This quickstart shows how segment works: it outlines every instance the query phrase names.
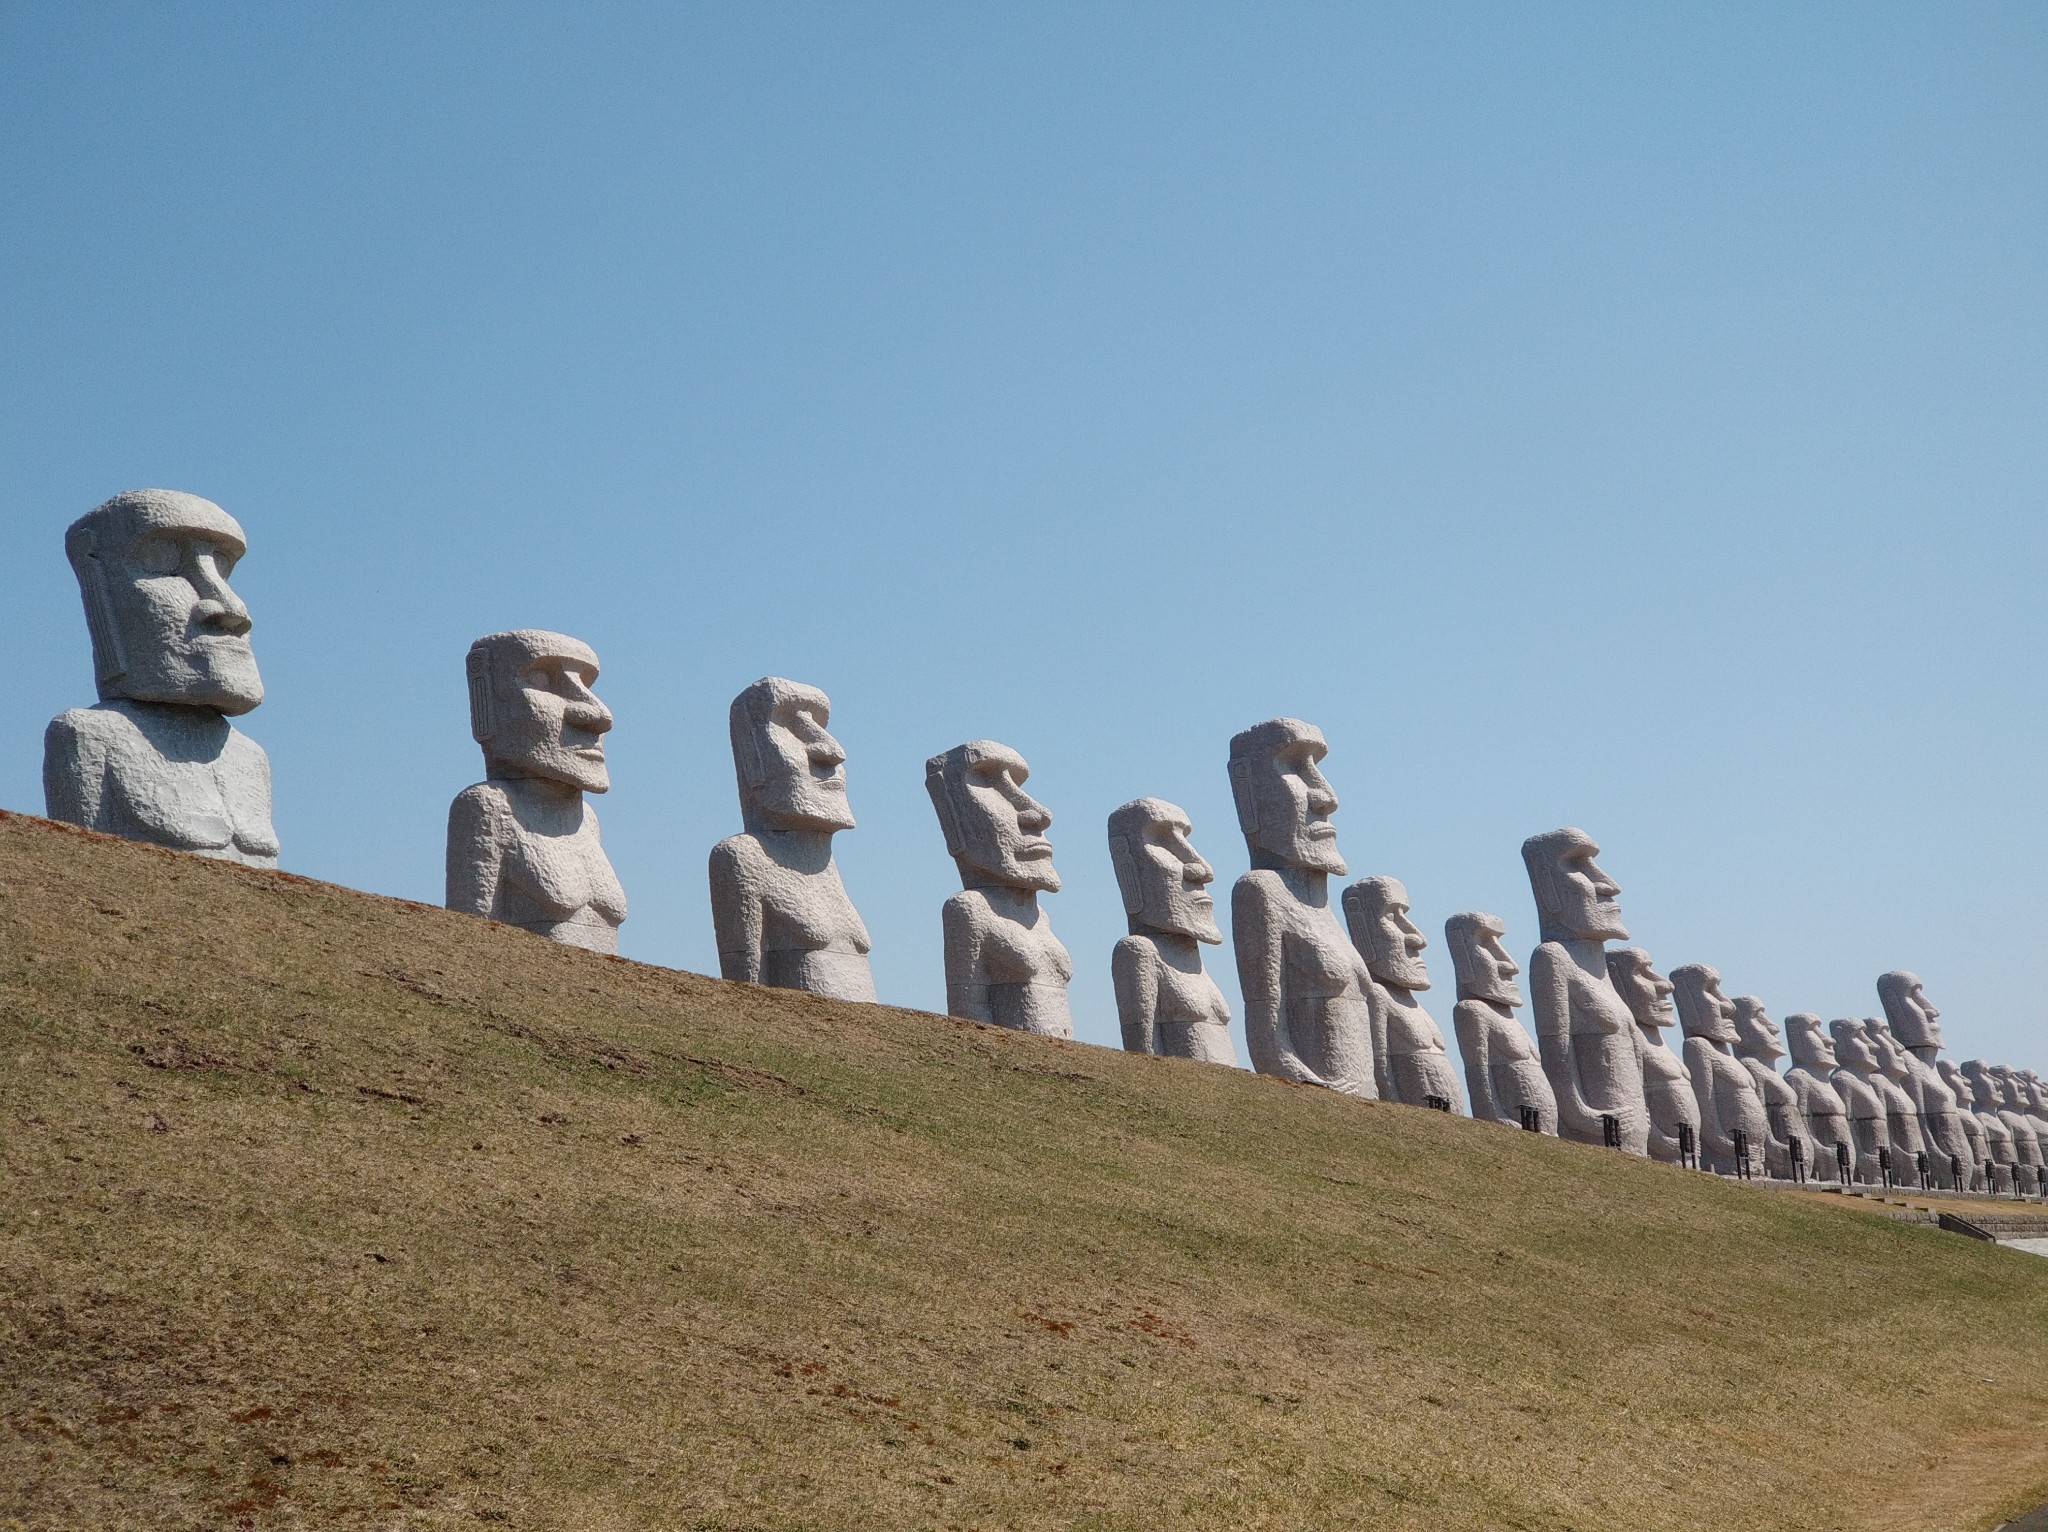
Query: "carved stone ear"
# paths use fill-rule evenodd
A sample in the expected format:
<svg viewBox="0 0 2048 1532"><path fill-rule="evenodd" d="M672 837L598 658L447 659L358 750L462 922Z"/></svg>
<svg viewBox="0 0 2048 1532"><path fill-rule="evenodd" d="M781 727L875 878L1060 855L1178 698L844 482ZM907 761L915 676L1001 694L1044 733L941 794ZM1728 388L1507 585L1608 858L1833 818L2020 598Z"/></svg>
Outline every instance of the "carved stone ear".
<svg viewBox="0 0 2048 1532"><path fill-rule="evenodd" d="M757 789L763 785L767 776L755 732L755 721L750 717L746 725L736 732L735 749L740 770L746 785L751 789Z"/></svg>
<svg viewBox="0 0 2048 1532"><path fill-rule="evenodd" d="M1241 758L1229 761L1229 772L1233 793L1242 831L1248 835L1255 833L1259 827L1256 799L1251 778L1252 762L1248 759Z"/></svg>
<svg viewBox="0 0 2048 1532"><path fill-rule="evenodd" d="M79 577L88 628L95 659L96 681L102 686L119 679L127 670L105 569L99 557L94 534L90 528L81 528L75 533L68 551Z"/></svg>
<svg viewBox="0 0 2048 1532"><path fill-rule="evenodd" d="M1128 838L1119 834L1108 837L1109 850L1127 914L1134 915L1142 913L1144 906L1144 892L1140 878L1140 869Z"/></svg>
<svg viewBox="0 0 2048 1532"><path fill-rule="evenodd" d="M480 743L489 742L495 727L489 657L485 651L473 648L465 656L473 738Z"/></svg>
<svg viewBox="0 0 2048 1532"><path fill-rule="evenodd" d="M945 841L948 854L957 858L964 853L964 843L950 797L942 760L927 767L926 786L933 803Z"/></svg>

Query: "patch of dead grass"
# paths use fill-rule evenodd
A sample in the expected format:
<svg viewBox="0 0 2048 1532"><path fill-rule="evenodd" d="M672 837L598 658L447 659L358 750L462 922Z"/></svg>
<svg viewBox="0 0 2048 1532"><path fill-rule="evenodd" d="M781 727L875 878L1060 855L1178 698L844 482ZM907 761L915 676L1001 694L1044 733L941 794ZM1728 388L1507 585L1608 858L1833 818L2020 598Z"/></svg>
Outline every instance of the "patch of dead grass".
<svg viewBox="0 0 2048 1532"><path fill-rule="evenodd" d="M15 816L0 827L0 1519L31 1527L1093 1528L1390 1529L1951 1529L1983 1526L2048 1488L2048 1262L1843 1207L1756 1191L1437 1114L1359 1103L1235 1073L1020 1037L913 1012L846 1006L595 957L442 911L94 838Z"/></svg>

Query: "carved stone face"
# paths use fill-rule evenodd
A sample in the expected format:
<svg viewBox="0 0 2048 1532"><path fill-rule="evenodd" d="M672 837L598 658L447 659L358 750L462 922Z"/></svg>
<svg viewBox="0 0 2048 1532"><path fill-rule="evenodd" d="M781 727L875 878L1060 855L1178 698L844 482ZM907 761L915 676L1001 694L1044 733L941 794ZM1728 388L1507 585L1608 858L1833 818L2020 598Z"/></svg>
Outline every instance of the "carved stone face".
<svg viewBox="0 0 2048 1532"><path fill-rule="evenodd" d="M1232 738L1229 768L1240 823L1249 847L1293 868L1342 876L1348 869L1336 846L1336 832L1330 820L1340 801L1319 767L1328 750L1320 729L1295 719L1275 719L1254 726Z"/></svg>
<svg viewBox="0 0 2048 1532"><path fill-rule="evenodd" d="M1905 1081L1911 1077L1905 1050L1882 1018L1865 1018L1863 1025L1865 1034L1869 1039L1880 1070L1896 1081Z"/></svg>
<svg viewBox="0 0 2048 1532"><path fill-rule="evenodd" d="M1158 798L1143 798L1122 805L1109 816L1108 831L1112 860L1132 929L1182 935L1213 944L1223 940L1214 915L1215 904L1206 887L1214 881L1215 871L1191 846L1191 822L1183 809Z"/></svg>
<svg viewBox="0 0 2048 1532"><path fill-rule="evenodd" d="M1814 1073L1825 1073L1837 1067L1836 1052L1818 1017L1810 1013L1794 1013L1786 1018L1786 1028L1793 1065Z"/></svg>
<svg viewBox="0 0 2048 1532"><path fill-rule="evenodd" d="M1733 1020L1736 1007L1722 994L1720 973L1708 964L1688 964L1674 969L1671 974L1679 1017L1685 1035L1732 1046L1738 1039Z"/></svg>
<svg viewBox="0 0 2048 1532"><path fill-rule="evenodd" d="M844 751L827 729L830 701L819 689L778 678L764 678L743 691L730 706L730 730L743 811L749 830L813 829L835 831L855 827L848 802Z"/></svg>
<svg viewBox="0 0 2048 1532"><path fill-rule="evenodd" d="M1960 1067L1961 1076L1968 1082L1968 1098L1976 1110L1995 1111L2000 1104L1997 1086L1989 1066L1982 1060L1965 1060Z"/></svg>
<svg viewBox="0 0 2048 1532"><path fill-rule="evenodd" d="M1513 981L1520 969L1504 947L1505 925L1498 917L1482 912L1462 912L1451 917L1446 924L1446 943L1453 960L1458 998L1488 1001L1513 1008L1523 1004L1523 995Z"/></svg>
<svg viewBox="0 0 2048 1532"><path fill-rule="evenodd" d="M992 740L967 743L927 761L927 787L966 887L985 883L1024 891L1056 893L1062 884L1052 864L1052 845L1042 834L1051 824L1052 814L1023 790L1030 769L1021 754Z"/></svg>
<svg viewBox="0 0 2048 1532"><path fill-rule="evenodd" d="M1383 985L1413 991L1428 989L1429 981L1426 965L1420 954L1427 946L1426 938L1410 918L1410 905L1404 884L1392 877L1376 876L1361 880L1344 891L1343 906L1350 935L1374 979Z"/></svg>
<svg viewBox="0 0 2048 1532"><path fill-rule="evenodd" d="M235 717L260 705L265 692L248 638L252 623L246 606L229 586L229 576L246 549L246 538L235 520L210 501L180 491L144 490L117 495L74 523L67 531L66 550L81 587L93 643L99 697L211 708Z"/></svg>
<svg viewBox="0 0 2048 1532"><path fill-rule="evenodd" d="M2040 1076L2032 1069L2014 1071L2028 1113L2038 1116L2048 1110L2048 1091L2044 1091L2044 1086Z"/></svg>
<svg viewBox="0 0 2048 1532"><path fill-rule="evenodd" d="M613 727L612 715L591 689L600 670L595 652L575 638L541 630L518 630L484 636L472 645L468 658L473 733L483 748L489 777L542 780L593 793L607 792L609 781L602 736Z"/></svg>
<svg viewBox="0 0 2048 1532"><path fill-rule="evenodd" d="M1618 903L1619 888L1593 860L1601 848L1582 830L1567 828L1528 838L1522 846L1545 940L1626 941L1628 934Z"/></svg>
<svg viewBox="0 0 2048 1532"><path fill-rule="evenodd" d="M1853 1019L1835 1019L1828 1024L1840 1066L1858 1074L1868 1074L1879 1070L1879 1062L1876 1050L1868 1038L1861 1022Z"/></svg>
<svg viewBox="0 0 2048 1532"><path fill-rule="evenodd" d="M1966 1110L1972 1108L1974 1097L1974 1088L1955 1062L1945 1058L1937 1061L1935 1066L1943 1081L1947 1084L1959 1105Z"/></svg>
<svg viewBox="0 0 2048 1532"><path fill-rule="evenodd" d="M1675 988L1672 981L1654 968L1650 954L1640 946L1607 951L1606 962L1609 979L1640 1027L1661 1029L1675 1020L1671 997Z"/></svg>
<svg viewBox="0 0 2048 1532"><path fill-rule="evenodd" d="M1746 1056L1768 1062L1783 1057L1785 1052L1778 1027L1768 1014L1763 1002L1756 996L1738 996L1733 999L1733 1023L1737 1036L1737 1049Z"/></svg>
<svg viewBox="0 0 2048 1532"><path fill-rule="evenodd" d="M1892 1034L1907 1049L1940 1048L1946 1044L1937 1022L1940 1013L1926 997L1920 979L1908 971L1893 971L1880 976L1876 987Z"/></svg>

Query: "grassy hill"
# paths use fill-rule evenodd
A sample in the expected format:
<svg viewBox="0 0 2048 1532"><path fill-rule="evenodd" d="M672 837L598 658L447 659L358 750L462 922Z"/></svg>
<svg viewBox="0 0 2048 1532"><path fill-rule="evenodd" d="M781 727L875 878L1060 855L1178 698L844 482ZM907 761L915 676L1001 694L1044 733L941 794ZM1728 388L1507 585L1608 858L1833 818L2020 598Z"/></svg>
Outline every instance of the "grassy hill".
<svg viewBox="0 0 2048 1532"><path fill-rule="evenodd" d="M1838 1206L1767 1193L1466 1120L1345 1099L1235 1072L1016 1036L916 1012L828 1003L595 956L447 912L0 817L0 1527L254 1527L1311 1529L1967 1529L2048 1497L2048 1261Z"/></svg>

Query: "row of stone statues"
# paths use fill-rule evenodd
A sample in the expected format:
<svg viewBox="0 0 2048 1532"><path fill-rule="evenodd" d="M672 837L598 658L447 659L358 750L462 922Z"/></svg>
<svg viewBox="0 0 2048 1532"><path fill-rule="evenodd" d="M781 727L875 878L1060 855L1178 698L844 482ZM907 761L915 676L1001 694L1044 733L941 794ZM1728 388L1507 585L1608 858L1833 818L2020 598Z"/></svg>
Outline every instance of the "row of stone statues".
<svg viewBox="0 0 2048 1532"><path fill-rule="evenodd" d="M2047 1190L2048 1100L2031 1072L1942 1059L1938 1014L1910 972L1879 979L1883 1019L1790 1018L1791 1070L1778 1029L1755 997L1725 998L1715 969L1695 963L1662 975L1628 938L1614 885L1582 830L1533 835L1522 848L1541 927L1530 970L1536 1044L1514 1015L1523 1002L1499 917L1466 911L1445 924L1459 992L1453 1014L1473 1116L1728 1174L1883 1181L1994 1191ZM45 787L52 818L260 867L276 865L267 756L229 722L262 702L247 610L227 582L247 543L240 526L211 501L147 489L114 497L70 527L65 544L85 601L100 702L54 719L46 736ZM1462 1095L1442 1031L1417 996L1431 984L1404 885L1370 876L1342 890L1340 927L1327 881L1348 874L1330 821L1339 801L1321 768L1328 746L1312 724L1275 718L1233 736L1226 767L1251 866L1232 891L1232 932L1252 1065L1261 1072L1361 1096L1458 1112ZM609 789L603 741L613 717L594 692L599 657L562 633L521 629L477 639L466 659L472 733L484 752L485 779L455 797L447 837L447 905L593 950L614 952L627 905L586 797ZM733 700L729 725L744 828L712 850L710 884L720 966L726 978L873 1002L869 935L838 874L832 837L854 825L827 696L812 686L766 677ZM1030 767L1015 749L984 739L930 758L925 783L963 887L942 909L947 1008L954 1015L1044 1035L1069 1036L1071 960L1038 900L1061 887L1046 832L1053 816L1025 790ZM1229 1004L1204 968L1200 946L1223 941L1189 815L1162 798L1126 802L1108 817L1108 849L1129 922L1111 965L1124 1047L1233 1065ZM1683 1057L1662 1042L1675 1005Z"/></svg>

